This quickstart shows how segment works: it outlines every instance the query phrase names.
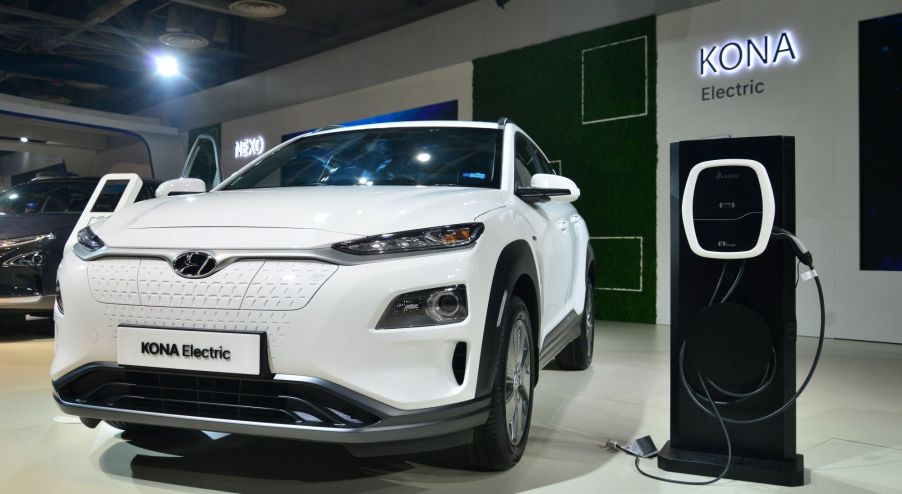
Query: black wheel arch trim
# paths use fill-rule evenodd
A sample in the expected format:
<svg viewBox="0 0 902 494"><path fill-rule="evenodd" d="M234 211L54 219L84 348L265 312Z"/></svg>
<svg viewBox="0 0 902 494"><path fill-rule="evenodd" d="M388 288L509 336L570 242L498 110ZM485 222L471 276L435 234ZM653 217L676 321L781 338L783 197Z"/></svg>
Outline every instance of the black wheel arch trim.
<svg viewBox="0 0 902 494"><path fill-rule="evenodd" d="M595 262L594 250L591 245L591 242L587 242L586 261L586 275L592 280L593 284L597 283L597 266Z"/></svg>
<svg viewBox="0 0 902 494"><path fill-rule="evenodd" d="M500 356L497 334L504 304L508 304L517 281L524 275L530 278L533 286L536 303L530 310L533 321L533 341L538 342L538 330L541 319L541 296L535 261L532 249L526 241L521 239L510 243L502 249L497 261L492 280L482 341L481 354L477 377L476 396L484 396L491 393L497 360ZM538 377L538 368L534 376Z"/></svg>

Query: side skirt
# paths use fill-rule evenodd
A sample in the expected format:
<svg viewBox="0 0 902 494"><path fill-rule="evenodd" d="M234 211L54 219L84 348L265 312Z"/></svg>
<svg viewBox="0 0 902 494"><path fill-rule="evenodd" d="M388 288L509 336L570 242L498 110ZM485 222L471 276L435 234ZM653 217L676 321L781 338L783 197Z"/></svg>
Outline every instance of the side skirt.
<svg viewBox="0 0 902 494"><path fill-rule="evenodd" d="M580 315L572 311L544 338L539 357L539 367L542 368L552 361L566 346L580 335L581 326L580 328L581 319Z"/></svg>

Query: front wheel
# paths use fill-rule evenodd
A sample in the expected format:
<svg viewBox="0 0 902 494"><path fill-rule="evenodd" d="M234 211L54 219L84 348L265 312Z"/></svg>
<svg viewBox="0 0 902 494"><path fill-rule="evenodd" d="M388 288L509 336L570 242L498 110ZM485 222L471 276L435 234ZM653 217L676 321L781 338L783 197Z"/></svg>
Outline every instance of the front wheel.
<svg viewBox="0 0 902 494"><path fill-rule="evenodd" d="M474 442L461 448L466 465L472 469L495 471L507 470L515 465L524 453L529 433L533 403L533 390L536 347L534 343L529 312L524 302L518 296L512 296L503 319L502 330L498 332L500 350L491 397L490 414L486 423L474 430Z"/></svg>
<svg viewBox="0 0 902 494"><path fill-rule="evenodd" d="M586 294L584 304L584 309L581 320L580 331L580 335L575 339L556 356L556 362L561 369L572 370L586 370L591 364L594 351L594 286L591 280L587 276L586 283Z"/></svg>

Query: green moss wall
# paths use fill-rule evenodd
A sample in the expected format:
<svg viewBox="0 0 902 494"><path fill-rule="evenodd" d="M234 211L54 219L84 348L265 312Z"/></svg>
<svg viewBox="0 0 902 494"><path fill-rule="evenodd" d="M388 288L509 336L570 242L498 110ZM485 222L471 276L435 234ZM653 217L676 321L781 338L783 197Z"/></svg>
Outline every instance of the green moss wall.
<svg viewBox="0 0 902 494"><path fill-rule="evenodd" d="M479 59L474 61L473 94L474 120L494 121L503 116L510 117L533 137L552 161L557 161L563 174L577 182L583 195L575 204L587 222L598 265L597 311L599 318L650 323L655 321L656 238L655 233L655 175L657 155L655 98L656 76L655 18L649 17Z"/></svg>

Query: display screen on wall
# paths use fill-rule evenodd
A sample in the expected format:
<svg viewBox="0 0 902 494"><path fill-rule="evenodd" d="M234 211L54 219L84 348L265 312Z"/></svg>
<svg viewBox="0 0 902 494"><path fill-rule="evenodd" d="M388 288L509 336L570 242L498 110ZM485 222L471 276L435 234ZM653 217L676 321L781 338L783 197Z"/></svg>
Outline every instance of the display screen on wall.
<svg viewBox="0 0 902 494"><path fill-rule="evenodd" d="M385 114L341 123L342 126L351 126L380 123L407 121L448 120L458 120L458 100L453 100ZM283 135L282 140L283 142L302 134L312 131L313 129L304 130Z"/></svg>
<svg viewBox="0 0 902 494"><path fill-rule="evenodd" d="M900 139L902 135L902 86L902 13L859 22L859 71L860 191L860 263L862 270L902 271L902 165Z"/></svg>

